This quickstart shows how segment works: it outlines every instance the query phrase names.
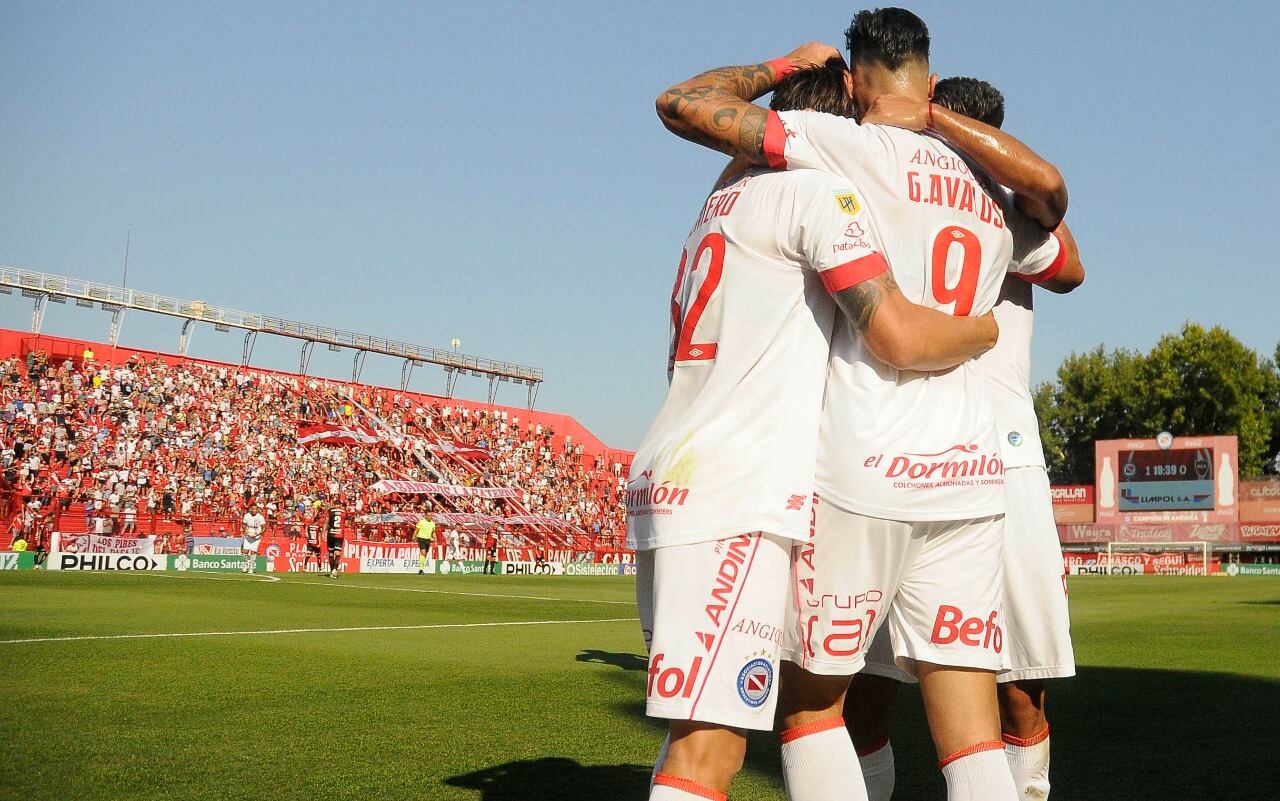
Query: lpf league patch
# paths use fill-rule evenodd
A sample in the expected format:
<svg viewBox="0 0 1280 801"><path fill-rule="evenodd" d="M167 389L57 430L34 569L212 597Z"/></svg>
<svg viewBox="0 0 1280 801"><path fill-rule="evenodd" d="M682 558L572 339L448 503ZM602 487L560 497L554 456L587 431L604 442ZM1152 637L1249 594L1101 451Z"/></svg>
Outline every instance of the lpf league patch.
<svg viewBox="0 0 1280 801"><path fill-rule="evenodd" d="M851 216L856 216L863 209L856 195L851 192L837 194L834 197L840 211Z"/></svg>

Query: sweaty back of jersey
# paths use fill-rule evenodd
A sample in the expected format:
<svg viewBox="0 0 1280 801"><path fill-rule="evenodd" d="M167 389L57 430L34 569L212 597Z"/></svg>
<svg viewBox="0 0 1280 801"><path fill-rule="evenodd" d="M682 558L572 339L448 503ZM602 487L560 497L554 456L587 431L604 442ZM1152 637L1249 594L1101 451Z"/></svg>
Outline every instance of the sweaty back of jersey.
<svg viewBox="0 0 1280 801"><path fill-rule="evenodd" d="M817 485L824 498L864 515L903 520L958 520L1004 513L1003 468L992 411L986 399L981 371L972 360L947 371L928 373L896 370L875 358L853 331L836 329L819 441ZM866 205L895 277L908 300L958 316L984 314L993 308L1016 248L1005 218L1014 212L1008 194L982 176L944 142L931 136L809 112L787 112L770 117L765 149L775 166L825 168L857 181L863 191L857 202Z"/></svg>
<svg viewBox="0 0 1280 801"><path fill-rule="evenodd" d="M796 539L807 538L819 414L835 307L828 294L884 272L884 260L863 224L866 216L845 202L855 192L846 181L813 170L788 173L752 171L709 196L686 242L673 291L668 396L635 456L627 484L628 542L639 550L711 540L745 532L764 531Z"/></svg>

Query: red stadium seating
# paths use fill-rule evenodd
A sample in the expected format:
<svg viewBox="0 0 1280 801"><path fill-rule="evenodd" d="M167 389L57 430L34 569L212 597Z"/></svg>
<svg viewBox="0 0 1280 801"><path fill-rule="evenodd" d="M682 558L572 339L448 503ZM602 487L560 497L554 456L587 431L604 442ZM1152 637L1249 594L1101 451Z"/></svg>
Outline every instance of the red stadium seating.
<svg viewBox="0 0 1280 801"><path fill-rule="evenodd" d="M519 515L559 519L568 525L524 524L504 526L507 546L543 545L556 550L611 551L622 549L624 530L623 484L633 454L610 449L570 417L157 353L0 329L0 457L0 547L8 547L14 532L44 543L51 532L82 533L108 519L112 531L155 535L166 550L182 550L185 535L239 534L239 521L251 500L263 505L271 535L297 535L303 509L317 500L344 507L358 537L405 540L411 534L409 525L361 524L360 517L391 512L471 513L504 519ZM382 478L516 489L515 498L379 494L369 488ZM376 435L376 442L348 447L298 443L298 425L341 427ZM465 543L474 544L484 533L480 526L458 525ZM482 449L488 459L453 454L457 445Z"/></svg>

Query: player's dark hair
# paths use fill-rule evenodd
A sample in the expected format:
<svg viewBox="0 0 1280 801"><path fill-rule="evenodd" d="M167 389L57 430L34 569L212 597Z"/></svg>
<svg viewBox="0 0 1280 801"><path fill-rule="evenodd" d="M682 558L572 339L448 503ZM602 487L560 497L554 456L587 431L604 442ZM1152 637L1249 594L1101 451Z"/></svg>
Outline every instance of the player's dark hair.
<svg viewBox="0 0 1280 801"><path fill-rule="evenodd" d="M895 71L914 59L928 63L930 40L928 30L923 20L910 11L900 8L880 8L873 10L862 10L856 14L846 32L846 41L851 64L874 63Z"/></svg>
<svg viewBox="0 0 1280 801"><path fill-rule="evenodd" d="M819 67L797 70L786 76L774 90L769 107L775 111L811 110L850 118L854 116L855 107L845 82L846 65L842 58L835 57Z"/></svg>
<svg viewBox="0 0 1280 801"><path fill-rule="evenodd" d="M1001 128L1004 118L1004 100L1002 95L991 83L970 77L951 77L937 81L933 98L933 102L953 111L997 128Z"/></svg>

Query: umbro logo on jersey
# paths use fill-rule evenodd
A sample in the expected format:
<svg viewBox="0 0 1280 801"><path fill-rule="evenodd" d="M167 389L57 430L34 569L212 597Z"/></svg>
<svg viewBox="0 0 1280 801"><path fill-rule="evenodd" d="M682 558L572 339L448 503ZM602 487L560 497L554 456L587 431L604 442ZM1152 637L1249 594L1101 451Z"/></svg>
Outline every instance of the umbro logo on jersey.
<svg viewBox="0 0 1280 801"><path fill-rule="evenodd" d="M807 498L807 494L792 494L788 500L786 506L786 511L802 511L804 503Z"/></svg>

